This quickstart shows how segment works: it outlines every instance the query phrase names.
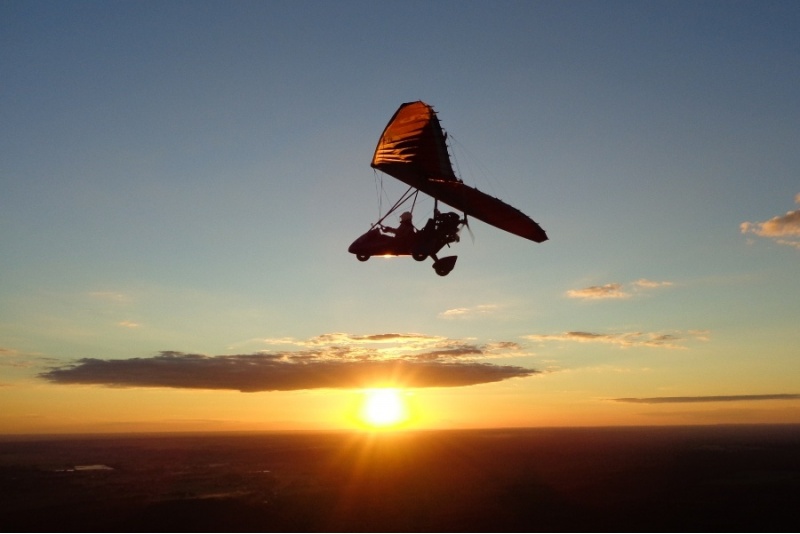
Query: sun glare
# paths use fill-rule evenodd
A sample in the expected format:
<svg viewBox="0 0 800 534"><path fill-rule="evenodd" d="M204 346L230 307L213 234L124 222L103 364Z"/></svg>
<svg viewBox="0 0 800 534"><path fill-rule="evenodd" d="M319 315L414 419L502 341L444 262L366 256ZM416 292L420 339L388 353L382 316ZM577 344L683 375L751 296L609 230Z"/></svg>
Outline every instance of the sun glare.
<svg viewBox="0 0 800 534"><path fill-rule="evenodd" d="M361 418L365 424L372 428L389 428L396 427L406 422L409 418L409 412L407 404L403 394L400 390L392 388L382 388L380 389L369 389L364 392L365 396L361 410Z"/></svg>

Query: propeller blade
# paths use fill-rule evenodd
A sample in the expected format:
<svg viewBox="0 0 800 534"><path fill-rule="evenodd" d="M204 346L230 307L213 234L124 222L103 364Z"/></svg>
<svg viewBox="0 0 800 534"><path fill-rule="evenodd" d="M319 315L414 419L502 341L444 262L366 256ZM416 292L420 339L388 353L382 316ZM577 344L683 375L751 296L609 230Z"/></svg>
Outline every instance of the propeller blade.
<svg viewBox="0 0 800 534"><path fill-rule="evenodd" d="M469 225L468 219L465 213L461 228L459 229L458 234L460 235L462 229L466 228L468 233L469 233L471 240L474 245L475 241L475 237Z"/></svg>

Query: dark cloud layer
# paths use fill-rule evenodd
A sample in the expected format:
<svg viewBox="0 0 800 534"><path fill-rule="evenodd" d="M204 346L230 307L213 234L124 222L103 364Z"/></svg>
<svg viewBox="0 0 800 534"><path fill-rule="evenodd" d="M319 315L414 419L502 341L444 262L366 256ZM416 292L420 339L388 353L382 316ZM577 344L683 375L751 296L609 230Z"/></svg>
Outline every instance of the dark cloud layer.
<svg viewBox="0 0 800 534"><path fill-rule="evenodd" d="M43 379L60 384L94 384L115 387L162 387L196 389L237 390L244 392L298 390L324 388L357 388L386 386L407 387L459 387L500 381L511 378L531 376L539 371L515 366L501 366L471 361L458 361L453 357L481 353L479 348L458 347L449 351L438 350L415 355L411 358L381 358L362 354L357 357L343 349L286 353L265 353L213 356L175 352L163 352L155 357L114 360L84 358L71 365L52 369L39 375Z"/></svg>
<svg viewBox="0 0 800 534"><path fill-rule="evenodd" d="M674 403L724 402L743 401L782 400L795 400L800 399L800 394L767 394L765 395L740 395L718 396L695 396L673 397L630 398L621 398L611 399L617 402L651 404Z"/></svg>

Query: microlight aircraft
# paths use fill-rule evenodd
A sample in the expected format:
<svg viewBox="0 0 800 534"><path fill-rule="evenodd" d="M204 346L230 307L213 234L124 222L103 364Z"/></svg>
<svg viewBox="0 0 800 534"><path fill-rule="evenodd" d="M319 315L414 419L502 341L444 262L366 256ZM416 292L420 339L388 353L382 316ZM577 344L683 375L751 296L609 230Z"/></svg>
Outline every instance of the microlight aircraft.
<svg viewBox="0 0 800 534"><path fill-rule="evenodd" d="M532 219L517 209L465 183L454 174L447 147L447 135L442 128L435 112L431 106L421 101L402 103L386 126L379 140L370 166L410 186L401 198L367 231L353 242L347 250L361 261L366 261L372 256L392 256L409 255L419 262L431 257L434 261L433 268L438 275L445 276L454 268L457 256L439 258L437 254L446 245L459 241L458 231L468 224L467 217L471 216L498 228L540 244L548 239L544 230ZM413 198L415 203L419 191L429 195L435 202L433 215L421 230L417 231L411 240L402 242L388 234L382 221L406 202ZM442 213L438 208L439 201L463 213L463 217L454 212Z"/></svg>

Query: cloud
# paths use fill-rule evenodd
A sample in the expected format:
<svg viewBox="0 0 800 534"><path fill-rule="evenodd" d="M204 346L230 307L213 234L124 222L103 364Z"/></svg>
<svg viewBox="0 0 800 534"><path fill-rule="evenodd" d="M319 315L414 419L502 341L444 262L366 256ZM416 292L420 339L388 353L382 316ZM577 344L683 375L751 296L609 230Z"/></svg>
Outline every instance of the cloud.
<svg viewBox="0 0 800 534"><path fill-rule="evenodd" d="M38 353L25 352L15 349L7 347L0 347L0 367L14 368L17 369L41 368L42 365L48 365L59 360L53 358L45 357Z"/></svg>
<svg viewBox="0 0 800 534"><path fill-rule="evenodd" d="M467 341L415 333L391 333L364 335L357 335L345 333L328 333L305 340L300 340L289 338L271 338L260 341L270 347L290 345L316 350L326 347L325 351L318 354L336 354L337 359L345 354L350 358L367 359L382 357L414 359L415 358L430 360L432 356L456 358L467 355L489 355L491 345L476 345Z"/></svg>
<svg viewBox="0 0 800 534"><path fill-rule="evenodd" d="M470 307L452 308L440 313L439 317L447 319L464 318L477 316L481 316L496 312L500 308L496 305L490 304L482 304L476 306Z"/></svg>
<svg viewBox="0 0 800 534"><path fill-rule="evenodd" d="M781 400L800 400L800 394L768 394L764 395L740 395L718 396L696 396L674 397L627 398L623 398L609 399L616 402L650 404L679 403L727 402L746 401Z"/></svg>
<svg viewBox="0 0 800 534"><path fill-rule="evenodd" d="M602 286L593 286L581 289L571 290L567 290L567 296L571 298L577 298L593 300L598 299L622 299L630 297L630 294L622 290L622 284L618 283L610 283Z"/></svg>
<svg viewBox="0 0 800 534"><path fill-rule="evenodd" d="M566 295L570 298L574 298L588 300L615 299L626 299L632 297L634 292L661 287L671 286L673 282L663 281L653 281L645 279L641 279L629 284L630 288L626 289L624 284L616 282L598 286L592 286L580 289L567 290Z"/></svg>
<svg viewBox="0 0 800 534"><path fill-rule="evenodd" d="M783 215L774 217L768 220L761 222L741 222L740 229L743 234L751 233L761 237L769 238L780 244L789 246L800 249L800 210L789 211ZM800 204L800 193L795 196L795 202Z"/></svg>
<svg viewBox="0 0 800 534"><path fill-rule="evenodd" d="M390 333L366 335L357 335L338 332L324 334L305 340L299 340L291 337L258 339L264 344L272 346L290 345L304 347L315 347L336 345L357 346L401 346L408 347L435 346L447 341L446 338L414 333Z"/></svg>
<svg viewBox="0 0 800 534"><path fill-rule="evenodd" d="M634 287L644 288L648 288L667 287L673 285L673 283L668 281L653 281L645 279L641 279L633 282Z"/></svg>
<svg viewBox="0 0 800 534"><path fill-rule="evenodd" d="M196 389L237 390L245 392L301 390L323 388L355 388L389 386L416 388L431 387L459 387L500 381L512 378L530 376L540 371L516 366L503 366L480 362L475 359L518 349L518 344L511 342L502 342L484 346L453 340L408 334L383 334L372 336L353 336L345 334L329 334L312 339L312 344L323 345L322 339L329 344L295 351L273 351L245 354L211 356L170 351L164 351L154 357L119 360L84 358L70 365L53 368L40 374L40 378L59 384L92 384L116 387L163 387ZM389 352L385 349L358 346L359 344L382 341L404 341L426 339L433 345L421 349L418 344ZM344 340L354 340L354 346L345 345Z"/></svg>
<svg viewBox="0 0 800 534"><path fill-rule="evenodd" d="M522 349L521 345L515 342L500 341L498 342L494 342L484 345L483 349L485 353L494 352L505 352L509 351L513 352L518 351Z"/></svg>
<svg viewBox="0 0 800 534"><path fill-rule="evenodd" d="M390 333L366 335L355 335L343 333L330 333L321 335L304 342L296 342L296 344L304 346L314 346L336 344L386 344L384 343L424 345L438 343L446 338L411 333L411 334Z"/></svg>
<svg viewBox="0 0 800 534"><path fill-rule="evenodd" d="M538 342L567 341L583 343L599 343L616 345L624 348L633 347L649 347L675 349L681 349L685 348L681 343L689 339L704 341L708 339L708 333L704 331L690 331L685 334L679 333L637 332L611 333L598 333L578 331L571 331L558 334L539 334L522 336L526 339Z"/></svg>
<svg viewBox="0 0 800 534"><path fill-rule="evenodd" d="M26 362L19 351L10 348L0 347L0 367L18 368L30 366L30 362Z"/></svg>

